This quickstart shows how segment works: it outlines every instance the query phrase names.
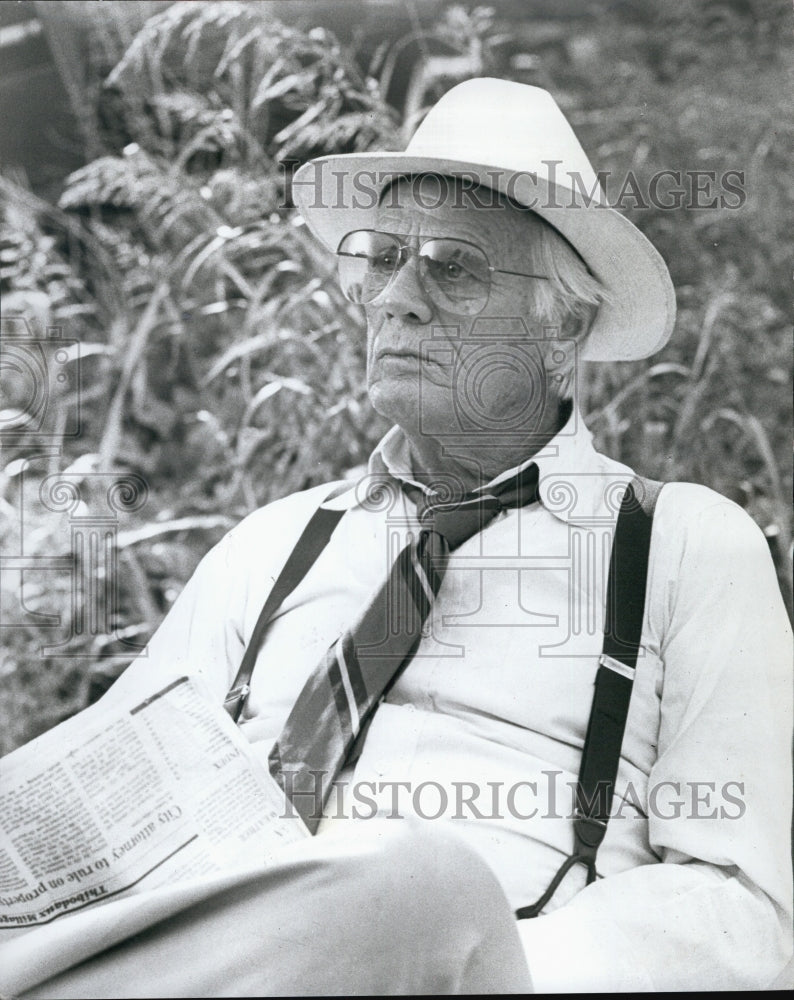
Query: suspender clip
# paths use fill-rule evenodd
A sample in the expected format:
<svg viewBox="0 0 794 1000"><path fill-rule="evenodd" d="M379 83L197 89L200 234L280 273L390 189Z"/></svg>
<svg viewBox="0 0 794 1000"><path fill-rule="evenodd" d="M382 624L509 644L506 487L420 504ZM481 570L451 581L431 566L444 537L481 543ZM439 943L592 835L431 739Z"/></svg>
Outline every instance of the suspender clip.
<svg viewBox="0 0 794 1000"><path fill-rule="evenodd" d="M229 691L224 700L224 708L236 723L240 715L250 693L250 685L244 683Z"/></svg>
<svg viewBox="0 0 794 1000"><path fill-rule="evenodd" d="M605 653L602 653L599 658L599 665L607 668L633 682L635 674L634 668L616 659Z"/></svg>
<svg viewBox="0 0 794 1000"><path fill-rule="evenodd" d="M607 821L585 815L577 808L574 815L574 832L576 843L576 855L595 858L596 853L605 835L607 827Z"/></svg>

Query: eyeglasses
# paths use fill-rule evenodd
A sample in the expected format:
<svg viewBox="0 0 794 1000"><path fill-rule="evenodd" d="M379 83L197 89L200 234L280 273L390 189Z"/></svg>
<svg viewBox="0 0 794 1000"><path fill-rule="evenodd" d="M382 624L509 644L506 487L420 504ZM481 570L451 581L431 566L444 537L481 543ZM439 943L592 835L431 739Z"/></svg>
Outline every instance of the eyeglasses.
<svg viewBox="0 0 794 1000"><path fill-rule="evenodd" d="M417 256L419 279L429 298L440 308L459 315L476 315L486 306L489 297L493 273L500 273L548 280L547 276L492 267L484 251L476 245L463 239L434 237L421 240L416 248L405 243L406 236L372 230L358 230L349 233L342 239L337 250L339 276L342 292L349 301L358 304L370 304L387 289L410 256Z"/></svg>

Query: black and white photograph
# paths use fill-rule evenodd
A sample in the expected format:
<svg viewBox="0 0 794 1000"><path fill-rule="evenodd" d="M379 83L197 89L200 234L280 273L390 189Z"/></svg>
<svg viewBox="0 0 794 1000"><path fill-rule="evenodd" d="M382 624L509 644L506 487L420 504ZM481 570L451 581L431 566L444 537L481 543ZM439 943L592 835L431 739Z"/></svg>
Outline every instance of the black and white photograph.
<svg viewBox="0 0 794 1000"><path fill-rule="evenodd" d="M793 650L792 275L794 84L791 4L758 0L0 0L0 1000L645 993L794 990L792 839Z"/></svg>

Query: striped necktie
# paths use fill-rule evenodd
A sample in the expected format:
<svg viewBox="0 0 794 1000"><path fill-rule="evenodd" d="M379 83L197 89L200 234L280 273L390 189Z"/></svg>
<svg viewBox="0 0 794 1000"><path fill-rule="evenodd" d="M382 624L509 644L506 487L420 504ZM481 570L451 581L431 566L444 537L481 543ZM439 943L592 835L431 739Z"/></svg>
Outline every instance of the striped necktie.
<svg viewBox="0 0 794 1000"><path fill-rule="evenodd" d="M433 601L440 588L450 552L485 527L503 509L528 505L538 499L538 468L533 462L518 474L484 493L468 494L457 501L438 503L416 487L404 485L404 490L416 504L420 528L399 553L384 584L357 620L331 647L308 678L269 756L269 770L314 834L332 784L348 758L355 740L364 732L381 699L414 654Z"/></svg>

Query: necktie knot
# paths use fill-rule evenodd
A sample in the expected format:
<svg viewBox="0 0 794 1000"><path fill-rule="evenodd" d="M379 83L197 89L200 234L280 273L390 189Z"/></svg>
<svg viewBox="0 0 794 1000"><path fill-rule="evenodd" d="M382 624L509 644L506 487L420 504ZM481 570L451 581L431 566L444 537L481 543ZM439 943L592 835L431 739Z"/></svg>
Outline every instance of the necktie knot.
<svg viewBox="0 0 794 1000"><path fill-rule="evenodd" d="M424 529L434 531L444 536L450 549L454 549L482 530L503 510L525 506L538 500L538 466L532 463L516 475L483 491L466 493L454 500L434 501L433 494L427 494L409 484L403 484L403 488L409 498L415 502L419 521Z"/></svg>

